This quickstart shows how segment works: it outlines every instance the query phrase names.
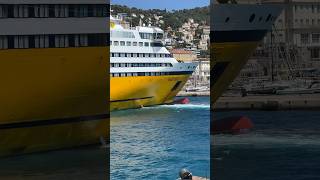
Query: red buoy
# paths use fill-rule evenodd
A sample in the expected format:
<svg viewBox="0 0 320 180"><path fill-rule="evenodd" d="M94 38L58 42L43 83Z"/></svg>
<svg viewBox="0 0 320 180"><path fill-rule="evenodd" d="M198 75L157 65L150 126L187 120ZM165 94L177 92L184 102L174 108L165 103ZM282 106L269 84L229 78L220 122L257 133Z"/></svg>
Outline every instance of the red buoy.
<svg viewBox="0 0 320 180"><path fill-rule="evenodd" d="M187 98L183 98L175 100L172 104L187 104L191 101Z"/></svg>
<svg viewBox="0 0 320 180"><path fill-rule="evenodd" d="M217 120L213 120L211 123L211 130L210 128L211 134L239 134L248 133L250 129L254 128L253 127L253 124L250 119L244 116L233 116L235 117L230 117Z"/></svg>

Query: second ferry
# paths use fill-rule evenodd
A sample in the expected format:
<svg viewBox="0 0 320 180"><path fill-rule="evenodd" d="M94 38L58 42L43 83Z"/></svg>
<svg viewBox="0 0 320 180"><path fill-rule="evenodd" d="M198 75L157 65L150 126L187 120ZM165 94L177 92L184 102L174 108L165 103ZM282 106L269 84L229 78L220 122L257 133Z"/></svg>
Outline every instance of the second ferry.
<svg viewBox="0 0 320 180"><path fill-rule="evenodd" d="M173 58L169 51L164 47L163 43L164 31L157 27L146 26L139 26L131 28L125 28L121 19L112 17L110 19L110 78L110 111L116 110L134 108L171 103L176 95L181 89L194 71L197 65L196 63L187 63L179 62Z"/></svg>

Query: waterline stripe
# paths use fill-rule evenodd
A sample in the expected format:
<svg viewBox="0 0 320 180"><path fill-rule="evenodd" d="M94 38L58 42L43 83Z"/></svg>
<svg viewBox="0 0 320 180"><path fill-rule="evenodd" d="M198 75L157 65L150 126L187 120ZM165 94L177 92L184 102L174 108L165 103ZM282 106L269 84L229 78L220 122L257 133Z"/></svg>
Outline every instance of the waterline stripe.
<svg viewBox="0 0 320 180"><path fill-rule="evenodd" d="M150 97L135 98L128 99L118 100L113 100L111 101L110 99L110 102L124 102L129 101L140 100L153 98L153 96L148 96Z"/></svg>
<svg viewBox="0 0 320 180"><path fill-rule="evenodd" d="M45 126L52 125L65 124L72 123L90 121L94 121L109 118L109 114L99 114L97 115L92 115L75 117L63 118L59 118L43 120L38 120L22 122L10 123L4 124L0 124L0 129L5 129L24 128L30 127Z"/></svg>

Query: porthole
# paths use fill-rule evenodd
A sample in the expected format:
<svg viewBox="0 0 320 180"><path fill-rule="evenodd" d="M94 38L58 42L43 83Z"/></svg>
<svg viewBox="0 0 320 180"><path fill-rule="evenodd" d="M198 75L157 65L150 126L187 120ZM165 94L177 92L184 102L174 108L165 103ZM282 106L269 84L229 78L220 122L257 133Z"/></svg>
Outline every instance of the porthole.
<svg viewBox="0 0 320 180"><path fill-rule="evenodd" d="M226 24L230 19L228 16L225 20Z"/></svg>
<svg viewBox="0 0 320 180"><path fill-rule="evenodd" d="M271 14L269 14L266 19L266 23L267 22L270 20L271 16Z"/></svg>
<svg viewBox="0 0 320 180"><path fill-rule="evenodd" d="M252 14L249 19L249 22L252 23L255 18L255 14Z"/></svg>

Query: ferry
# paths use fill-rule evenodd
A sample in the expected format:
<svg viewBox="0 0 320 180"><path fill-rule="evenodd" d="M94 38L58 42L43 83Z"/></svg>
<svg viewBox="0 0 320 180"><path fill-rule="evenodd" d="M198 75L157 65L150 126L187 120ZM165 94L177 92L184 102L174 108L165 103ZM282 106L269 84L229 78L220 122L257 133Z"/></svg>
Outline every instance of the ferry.
<svg viewBox="0 0 320 180"><path fill-rule="evenodd" d="M283 7L278 5L266 4L220 4L211 2L210 7L211 13L210 21L211 31L210 35L211 47L211 60L210 65L211 69L210 74L211 108L213 109L216 101L228 87L238 74L260 42L262 41L268 31L271 30L273 24L281 12Z"/></svg>
<svg viewBox="0 0 320 180"><path fill-rule="evenodd" d="M124 26L124 22L121 18L110 16L110 70L110 111L119 110L172 103L176 94L180 91L196 68L197 64L193 63L180 62L176 60L164 46L164 31L158 27L146 26L128 27Z"/></svg>
<svg viewBox="0 0 320 180"><path fill-rule="evenodd" d="M109 63L109 28L105 26L109 19L109 3L105 0L52 0L48 1L30 0L0 0L0 80L1 84L0 93L0 156L6 156L82 146L92 144L98 144L100 140L108 138L109 108L107 100L108 98L109 88L106 82L109 82L109 72L107 68Z"/></svg>

